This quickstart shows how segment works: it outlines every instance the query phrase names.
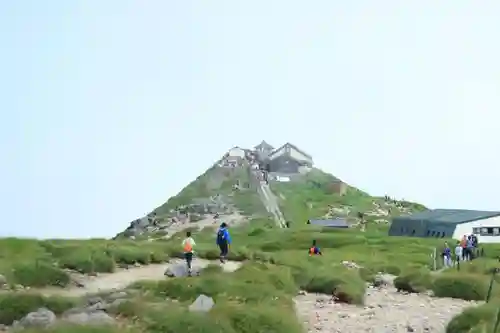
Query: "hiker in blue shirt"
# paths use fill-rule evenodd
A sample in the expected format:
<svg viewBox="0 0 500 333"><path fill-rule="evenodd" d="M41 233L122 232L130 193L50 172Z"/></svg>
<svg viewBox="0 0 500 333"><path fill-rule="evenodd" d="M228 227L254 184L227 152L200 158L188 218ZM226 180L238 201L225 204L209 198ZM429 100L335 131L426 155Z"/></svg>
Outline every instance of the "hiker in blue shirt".
<svg viewBox="0 0 500 333"><path fill-rule="evenodd" d="M231 243L231 239L230 235L228 231L228 226L224 221L220 226L219 231L218 229L217 235L216 242L220 250L220 259L221 263L225 263L229 250L229 246Z"/></svg>
<svg viewBox="0 0 500 333"><path fill-rule="evenodd" d="M452 267L451 250L447 242L444 243L443 255L444 267Z"/></svg>

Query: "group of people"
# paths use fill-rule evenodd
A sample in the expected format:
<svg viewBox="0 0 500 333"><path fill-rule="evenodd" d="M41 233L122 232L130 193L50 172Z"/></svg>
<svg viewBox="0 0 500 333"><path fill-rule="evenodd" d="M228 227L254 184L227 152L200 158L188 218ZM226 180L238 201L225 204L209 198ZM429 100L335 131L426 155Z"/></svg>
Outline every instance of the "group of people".
<svg viewBox="0 0 500 333"><path fill-rule="evenodd" d="M220 226L217 233L216 240L216 244L219 248L220 252L220 262L225 264L229 251L229 247L231 243L231 238L228 230L228 226L224 221ZM194 247L197 245L193 238L191 231L186 231L186 238L182 241L182 245L185 259L188 269L188 274L191 274L192 268L192 262L194 254Z"/></svg>
<svg viewBox="0 0 500 333"><path fill-rule="evenodd" d="M223 222L220 226L217 232L216 240L216 244L220 251L220 261L222 264L226 262L231 242L232 242L227 223ZM192 268L192 264L194 253L194 248L196 244L195 240L193 239L191 231L186 231L186 238L182 241L182 245L184 256L187 266L188 270L188 274L191 274ZM308 251L309 256L322 255L321 249L318 246L316 240L313 240L311 246Z"/></svg>
<svg viewBox="0 0 500 333"><path fill-rule="evenodd" d="M461 261L468 261L473 260L476 256L476 251L478 247L478 241L477 236L473 235L464 235L460 241L457 241L454 251L454 259L453 261L452 251L448 243L445 242L443 251L442 255L445 268L446 267L451 267L454 265L454 261L457 265Z"/></svg>

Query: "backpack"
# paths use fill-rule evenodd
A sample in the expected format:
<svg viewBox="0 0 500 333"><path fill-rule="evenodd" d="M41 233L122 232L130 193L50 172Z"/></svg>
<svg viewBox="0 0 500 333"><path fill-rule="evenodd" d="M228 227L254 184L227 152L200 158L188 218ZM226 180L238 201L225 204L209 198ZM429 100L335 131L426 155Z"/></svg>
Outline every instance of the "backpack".
<svg viewBox="0 0 500 333"><path fill-rule="evenodd" d="M190 241L186 241L184 245L184 252L188 253L191 252L192 252L193 248L191 243Z"/></svg>
<svg viewBox="0 0 500 333"><path fill-rule="evenodd" d="M223 229L219 229L219 230L217 234L217 244L222 244L226 242L227 240L225 238L225 233Z"/></svg>

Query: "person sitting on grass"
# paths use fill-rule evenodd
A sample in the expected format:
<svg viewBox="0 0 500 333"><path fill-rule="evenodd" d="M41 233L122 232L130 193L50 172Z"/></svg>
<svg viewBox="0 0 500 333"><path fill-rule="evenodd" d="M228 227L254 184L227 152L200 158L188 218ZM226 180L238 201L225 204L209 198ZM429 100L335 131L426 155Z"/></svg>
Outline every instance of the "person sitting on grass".
<svg viewBox="0 0 500 333"><path fill-rule="evenodd" d="M309 250L309 256L318 255L322 255L322 253L320 249L317 245L317 243L315 239L314 241L313 239L311 248Z"/></svg>
<svg viewBox="0 0 500 333"><path fill-rule="evenodd" d="M190 276L192 269L192 263L193 255L194 251L193 248L196 244L193 238L192 239L191 231L187 231L186 233L186 237L183 241L182 243L184 255L184 257L186 261L188 269L188 273Z"/></svg>

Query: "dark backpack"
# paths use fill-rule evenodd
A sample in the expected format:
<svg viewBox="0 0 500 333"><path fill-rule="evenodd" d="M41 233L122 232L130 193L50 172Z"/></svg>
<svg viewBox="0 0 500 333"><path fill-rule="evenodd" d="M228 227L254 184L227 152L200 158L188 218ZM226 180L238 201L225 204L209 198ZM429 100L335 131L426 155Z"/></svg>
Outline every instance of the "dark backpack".
<svg viewBox="0 0 500 333"><path fill-rule="evenodd" d="M225 233L224 230L220 229L217 234L217 244L222 244L226 243Z"/></svg>

